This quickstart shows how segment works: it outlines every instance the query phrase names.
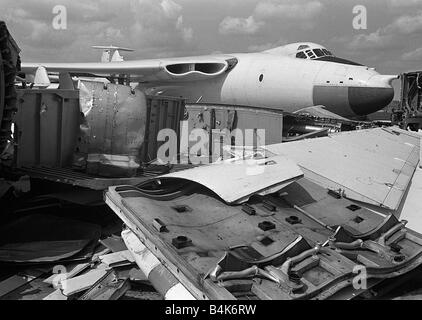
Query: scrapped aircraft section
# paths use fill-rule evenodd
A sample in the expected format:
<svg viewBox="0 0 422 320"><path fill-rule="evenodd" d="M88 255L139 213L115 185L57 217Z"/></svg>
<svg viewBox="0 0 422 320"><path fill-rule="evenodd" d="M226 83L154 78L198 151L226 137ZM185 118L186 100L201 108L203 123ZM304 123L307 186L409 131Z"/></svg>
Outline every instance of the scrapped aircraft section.
<svg viewBox="0 0 422 320"><path fill-rule="evenodd" d="M17 89L17 112L14 120L16 135L12 168L38 179L48 180L92 189L101 190L111 185L122 184L136 184L145 179L139 176L141 172L140 165L149 162L157 157L157 151L161 144L157 139L158 132L164 128L179 132L180 122L184 115L184 100L180 98L147 96L139 89L132 89L128 86L91 81L79 81L80 90L60 89Z"/></svg>
<svg viewBox="0 0 422 320"><path fill-rule="evenodd" d="M13 115L16 111L16 91L14 85L16 74L20 69L20 56L19 58L20 49L10 34L4 22L0 20L0 152L2 153L4 149L12 139L12 121Z"/></svg>
<svg viewBox="0 0 422 320"><path fill-rule="evenodd" d="M275 154L284 155L295 161L302 169L306 177L325 187L336 191L348 198L372 204L390 210L398 209L416 168L419 162L420 152L420 135L393 127L391 128L380 128L331 134L329 137L267 146L265 149Z"/></svg>
<svg viewBox="0 0 422 320"><path fill-rule="evenodd" d="M226 202L230 204L238 204L248 201L250 197L257 194L262 196L279 190L303 176L302 172L296 164L285 157L280 156L269 159L264 158L259 160L251 159L245 160L239 159L222 163L175 172L162 176L160 180L175 180L175 179L195 182L213 191ZM229 183L221 177L230 177L230 183Z"/></svg>
<svg viewBox="0 0 422 320"><path fill-rule="evenodd" d="M140 241L196 299L319 299L334 298L342 292L358 292L353 290L353 279L360 268L365 268L369 281L394 277L410 271L422 263L422 236L406 228L406 221L399 221L392 215L383 216L370 211L347 199L337 195L305 178L301 178L270 194L258 195L261 186L255 189L255 195L241 205L228 205L218 195L218 187L209 184L210 189L187 178L187 174L180 179L154 179L135 187L128 186L110 187L105 196L106 202ZM195 177L200 176L205 179L216 172L206 167L199 167L195 173ZM220 179L234 190L241 185L237 180L227 180L227 174ZM154 286L163 287L162 278L160 283L153 283ZM223 168L229 164L214 164ZM282 170L282 163L274 165Z"/></svg>

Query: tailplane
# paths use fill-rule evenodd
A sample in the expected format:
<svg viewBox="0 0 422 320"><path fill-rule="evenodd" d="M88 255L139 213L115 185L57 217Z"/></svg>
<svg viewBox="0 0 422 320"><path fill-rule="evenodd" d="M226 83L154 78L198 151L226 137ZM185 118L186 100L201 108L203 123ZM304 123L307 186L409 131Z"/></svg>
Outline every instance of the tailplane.
<svg viewBox="0 0 422 320"><path fill-rule="evenodd" d="M122 47L108 46L92 46L92 48L97 49L103 50L103 53L101 58L101 62L105 63L112 62L119 62L124 61L124 60L123 56L121 56L119 51L132 52L135 50L127 48Z"/></svg>

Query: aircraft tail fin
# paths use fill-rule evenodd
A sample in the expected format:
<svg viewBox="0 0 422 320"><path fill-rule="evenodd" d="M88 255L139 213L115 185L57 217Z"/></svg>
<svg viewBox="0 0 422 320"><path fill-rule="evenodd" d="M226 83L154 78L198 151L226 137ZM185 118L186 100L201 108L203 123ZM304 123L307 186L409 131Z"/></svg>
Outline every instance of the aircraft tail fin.
<svg viewBox="0 0 422 320"><path fill-rule="evenodd" d="M113 46L112 45L110 46L92 46L92 48L97 49L103 50L103 53L101 58L101 62L105 63L112 62L119 62L124 61L124 58L120 55L120 51L130 52L134 51L133 49Z"/></svg>

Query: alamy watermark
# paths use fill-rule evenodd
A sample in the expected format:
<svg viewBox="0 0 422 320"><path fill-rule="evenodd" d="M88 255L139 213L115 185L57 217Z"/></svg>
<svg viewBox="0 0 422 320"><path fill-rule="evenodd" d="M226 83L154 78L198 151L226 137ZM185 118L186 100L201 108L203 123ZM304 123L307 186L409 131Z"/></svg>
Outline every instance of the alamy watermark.
<svg viewBox="0 0 422 320"><path fill-rule="evenodd" d="M367 8L363 5L358 5L354 6L353 11L354 17L352 23L354 29L357 30L367 30Z"/></svg>
<svg viewBox="0 0 422 320"><path fill-rule="evenodd" d="M53 29L58 30L67 30L67 8L63 5L57 5L53 7L52 12L54 16L52 21L52 25Z"/></svg>
<svg viewBox="0 0 422 320"><path fill-rule="evenodd" d="M362 265L358 265L353 268L353 274L356 274L352 281L352 285L355 290L367 290L368 287L367 282L368 275L367 274L367 268Z"/></svg>
<svg viewBox="0 0 422 320"><path fill-rule="evenodd" d="M216 161L222 161L236 158L239 160L253 160L265 158L265 142L266 133L265 129L246 129L242 130L238 129L231 130L225 129L213 129L209 131L204 129L196 128L189 131L187 121L182 121L181 126L180 135L175 131L171 129L162 129L158 134L157 141L162 143L157 152L157 162L164 164L185 164L190 163L195 165L204 164L209 164Z"/></svg>

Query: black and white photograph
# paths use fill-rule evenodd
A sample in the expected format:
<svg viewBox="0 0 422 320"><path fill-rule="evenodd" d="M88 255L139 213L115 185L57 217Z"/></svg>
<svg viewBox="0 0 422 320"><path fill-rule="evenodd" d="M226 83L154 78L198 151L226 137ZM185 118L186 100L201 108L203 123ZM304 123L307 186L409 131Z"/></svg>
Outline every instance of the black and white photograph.
<svg viewBox="0 0 422 320"><path fill-rule="evenodd" d="M422 0L0 0L0 300L59 300L77 304L79 300L119 300L145 310L158 319L217 319L232 316L249 319L295 300L346 300L361 301L422 300Z"/></svg>

